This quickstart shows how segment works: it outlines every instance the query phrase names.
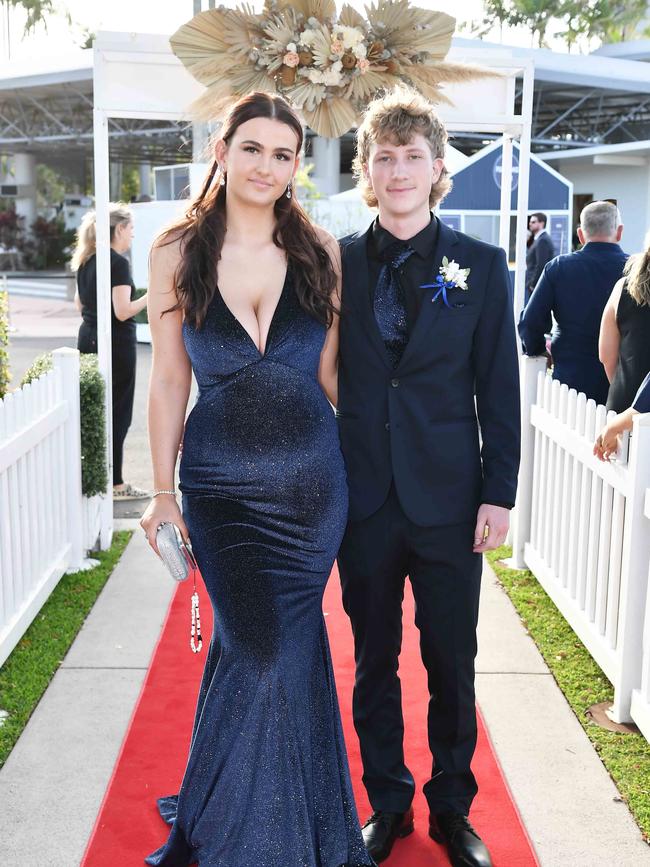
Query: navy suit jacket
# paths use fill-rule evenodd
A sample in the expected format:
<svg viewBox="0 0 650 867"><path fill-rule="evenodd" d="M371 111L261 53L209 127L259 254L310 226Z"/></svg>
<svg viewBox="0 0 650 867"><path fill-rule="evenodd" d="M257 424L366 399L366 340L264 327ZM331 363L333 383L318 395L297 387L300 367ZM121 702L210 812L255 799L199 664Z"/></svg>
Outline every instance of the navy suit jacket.
<svg viewBox="0 0 650 867"><path fill-rule="evenodd" d="M375 319L370 298L367 251L368 231L341 240L343 272L337 417L348 475L351 520L361 520L375 512L386 499L393 479L404 514L417 525L428 526L474 523L480 502L514 504L519 461L520 429L518 362L508 268L504 251L451 229L439 221L433 280L444 256L471 270L467 290L448 290L449 308L440 297L433 303L434 289L423 290L422 305L399 365L393 369Z"/></svg>
<svg viewBox="0 0 650 867"><path fill-rule="evenodd" d="M556 321L553 332L551 349L554 363L553 377L600 403L606 403L609 384L603 367L598 357L598 340L602 314L615 283L621 276L627 256L617 243L589 242L579 251L557 257L546 265L541 278L520 317L519 331L525 353L532 356L543 354L545 349L545 334L551 332L552 314Z"/></svg>
<svg viewBox="0 0 650 867"><path fill-rule="evenodd" d="M551 237L546 230L539 234L527 251L526 256L526 270L525 281L527 292L529 295L535 287L541 275L545 265L555 256L555 251Z"/></svg>

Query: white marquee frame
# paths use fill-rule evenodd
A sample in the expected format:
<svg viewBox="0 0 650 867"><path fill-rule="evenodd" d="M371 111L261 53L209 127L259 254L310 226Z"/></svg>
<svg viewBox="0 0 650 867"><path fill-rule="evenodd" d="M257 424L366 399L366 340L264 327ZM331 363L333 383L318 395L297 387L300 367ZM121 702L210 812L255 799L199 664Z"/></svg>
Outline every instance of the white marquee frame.
<svg viewBox="0 0 650 867"><path fill-rule="evenodd" d="M170 50L168 35L99 32L94 43L94 159L97 224L97 268L98 364L106 384L105 404L107 425L106 450L110 492L112 473L111 332L110 247L108 216L109 198L109 165L108 120L123 118L189 120L188 107L204 89L187 71ZM476 63L500 73L501 77L446 87L454 106L439 106L439 113L450 132L468 131L500 134L503 138L503 166L501 196L500 244L507 252L509 245L513 138L519 138L520 160L517 208L515 287L515 315L523 308L531 130L534 70L532 60L513 57L506 48L499 57L481 50L479 42L475 50L451 51L450 60ZM105 496L102 516L101 547L108 548L113 532L113 497ZM515 113L515 84L518 77L523 82L520 113Z"/></svg>

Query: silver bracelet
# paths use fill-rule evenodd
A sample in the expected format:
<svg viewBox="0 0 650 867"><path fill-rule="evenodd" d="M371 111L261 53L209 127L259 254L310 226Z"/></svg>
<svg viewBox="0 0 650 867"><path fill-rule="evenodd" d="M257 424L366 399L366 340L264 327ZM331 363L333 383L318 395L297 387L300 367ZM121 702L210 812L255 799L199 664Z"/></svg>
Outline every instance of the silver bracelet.
<svg viewBox="0 0 650 867"><path fill-rule="evenodd" d="M153 492L152 497L153 498L154 498L160 495L167 494L171 495L175 497L176 495L176 490L171 490L161 489Z"/></svg>

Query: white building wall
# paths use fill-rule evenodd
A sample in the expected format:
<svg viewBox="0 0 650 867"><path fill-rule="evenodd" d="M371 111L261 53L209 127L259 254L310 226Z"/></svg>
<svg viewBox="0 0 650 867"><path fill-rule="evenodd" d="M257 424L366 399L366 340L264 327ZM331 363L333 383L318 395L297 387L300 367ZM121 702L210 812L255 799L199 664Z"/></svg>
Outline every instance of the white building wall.
<svg viewBox="0 0 650 867"><path fill-rule="evenodd" d="M624 226L622 245L626 252L633 253L642 249L646 232L650 227L650 165L632 166L609 165L588 163L575 159L546 161L574 184L574 195L592 195L594 199L615 199L620 209Z"/></svg>
<svg viewBox="0 0 650 867"><path fill-rule="evenodd" d="M149 252L155 239L165 227L181 217L188 205L188 200L177 200L175 201L158 201L132 204L128 206L133 213L134 231L134 239L130 255L133 280L136 287L141 288L148 288L148 266Z"/></svg>

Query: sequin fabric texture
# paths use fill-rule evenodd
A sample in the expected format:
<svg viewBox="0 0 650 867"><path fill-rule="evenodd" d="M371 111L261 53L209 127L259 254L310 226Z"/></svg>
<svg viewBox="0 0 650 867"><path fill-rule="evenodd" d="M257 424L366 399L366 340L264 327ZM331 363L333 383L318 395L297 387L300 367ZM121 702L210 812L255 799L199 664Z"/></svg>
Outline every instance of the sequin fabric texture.
<svg viewBox="0 0 650 867"><path fill-rule="evenodd" d="M202 867L354 867L374 864L365 851L354 806L321 600L342 537L347 515L347 486L335 419L316 377L326 329L300 308L289 269L262 354L217 291L201 330L184 326L184 340L199 386L199 395L186 424L180 474L184 516L214 611L214 637L209 648L196 713L190 754L179 795L159 799L160 815L173 826L166 845L145 859L147 864L174 867L197 863Z"/></svg>
<svg viewBox="0 0 650 867"><path fill-rule="evenodd" d="M406 242L398 242L390 245L383 255L384 262L379 275L373 302L374 313L381 335L394 368L398 365L408 342L408 332L404 292L399 280L398 271L415 251Z"/></svg>

